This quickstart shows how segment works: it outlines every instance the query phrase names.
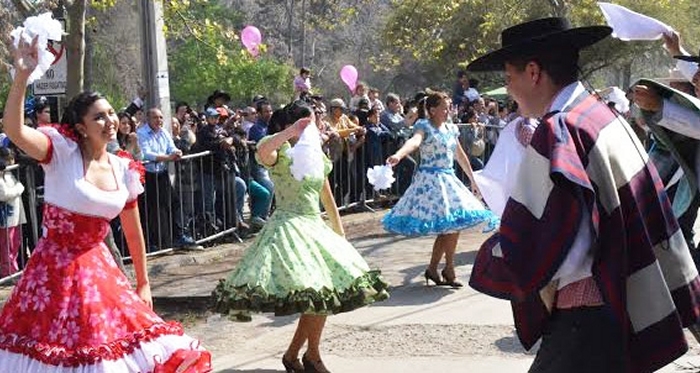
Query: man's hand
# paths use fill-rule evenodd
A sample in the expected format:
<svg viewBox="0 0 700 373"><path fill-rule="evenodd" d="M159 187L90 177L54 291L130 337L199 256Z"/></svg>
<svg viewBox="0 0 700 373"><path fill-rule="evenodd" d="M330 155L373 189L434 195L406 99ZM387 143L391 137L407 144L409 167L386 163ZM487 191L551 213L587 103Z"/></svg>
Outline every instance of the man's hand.
<svg viewBox="0 0 700 373"><path fill-rule="evenodd" d="M664 46L672 56L683 55L685 54L680 45L680 34L674 31L670 33L663 33Z"/></svg>
<svg viewBox="0 0 700 373"><path fill-rule="evenodd" d="M649 87L642 85L636 85L633 90L633 100L636 105L641 109L647 111L655 113L663 109L663 100L659 94L653 89Z"/></svg>
<svg viewBox="0 0 700 373"><path fill-rule="evenodd" d="M173 161L179 160L182 156L182 151L178 149L174 151L169 155L170 160Z"/></svg>

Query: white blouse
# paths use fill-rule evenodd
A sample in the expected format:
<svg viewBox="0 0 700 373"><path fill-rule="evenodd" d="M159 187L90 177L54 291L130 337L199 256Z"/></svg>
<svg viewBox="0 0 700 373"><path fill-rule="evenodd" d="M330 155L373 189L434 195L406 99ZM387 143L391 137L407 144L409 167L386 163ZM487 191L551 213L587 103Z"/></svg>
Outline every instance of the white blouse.
<svg viewBox="0 0 700 373"><path fill-rule="evenodd" d="M38 129L48 137L51 144L51 154L47 156L47 161L41 163L45 173L44 183L45 187L44 201L53 205L79 214L100 217L110 220L118 216L128 201L134 201L144 190L137 171L128 169L131 160L108 153L114 177L117 183L117 190L103 190L86 180L82 155L78 144L60 134L55 128L46 126Z"/></svg>

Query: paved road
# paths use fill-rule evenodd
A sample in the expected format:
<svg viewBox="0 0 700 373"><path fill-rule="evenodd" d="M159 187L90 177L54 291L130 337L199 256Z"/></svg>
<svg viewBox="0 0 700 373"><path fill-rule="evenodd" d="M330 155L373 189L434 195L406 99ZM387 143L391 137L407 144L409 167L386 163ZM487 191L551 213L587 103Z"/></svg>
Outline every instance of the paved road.
<svg viewBox="0 0 700 373"><path fill-rule="evenodd" d="M363 213L344 217L348 237L373 267L380 268L393 287L390 300L348 313L330 317L323 337L322 350L326 365L335 373L374 372L401 373L446 372L494 373L526 372L533 358L533 352L524 351L515 337L509 303L485 296L468 287L458 290L425 286L422 277L432 246L432 240L428 238L409 239L385 234L379 225L380 214ZM198 338L213 353L215 372L264 373L283 372L280 359L294 331L296 317L275 318L270 315L256 315L250 323L233 322L219 316L201 312L201 302L184 305L173 298L198 296L205 300L220 278L225 277L238 260L248 242L242 245L225 245L200 253L183 254L151 260L150 264L153 293L158 297L159 311L181 320L190 334ZM457 273L466 283L478 247L486 237L477 231L463 233L459 243L457 259ZM690 338L692 346L690 353L662 371L667 373L700 371L700 347Z"/></svg>
<svg viewBox="0 0 700 373"><path fill-rule="evenodd" d="M474 292L469 286L459 290L425 286L422 276L433 244L430 238L406 238L385 234L378 225L379 214L362 214L347 218L349 238L372 266L381 269L393 288L390 300L348 313L329 317L322 344L323 355L327 366L335 373L354 372L399 372L403 373L434 372L526 372L533 358L533 352L524 351L515 337L509 303ZM257 315L250 324L233 322L216 315L209 315L204 322L192 322L188 329L189 333L201 338L205 346L212 351L217 372L265 373L282 371L280 358L294 331L296 317L275 318L270 315ZM202 267L197 277L199 281L188 280L189 287L169 286L171 296L176 289L195 289L197 294L207 294L214 286L212 279L224 275L241 253L237 250ZM465 283L471 270L476 250L486 237L476 230L462 234L457 257L457 271ZM678 365L667 367L664 372L688 372L693 363L700 367L700 348L696 345L686 357L679 359ZM177 271L189 271L187 267L181 267L173 274L176 278L185 274ZM155 293L166 292L162 286Z"/></svg>

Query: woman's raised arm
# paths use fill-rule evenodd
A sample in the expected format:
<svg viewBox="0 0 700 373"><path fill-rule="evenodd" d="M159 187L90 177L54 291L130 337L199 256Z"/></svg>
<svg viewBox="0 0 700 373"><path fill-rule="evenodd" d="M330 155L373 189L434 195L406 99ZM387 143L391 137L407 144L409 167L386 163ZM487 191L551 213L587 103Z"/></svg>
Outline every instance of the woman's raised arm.
<svg viewBox="0 0 700 373"><path fill-rule="evenodd" d="M31 44L26 42L20 37L19 45L14 51L14 58L15 76L10 89L5 107L3 122L4 131L13 143L31 157L37 160L42 160L46 159L50 145L48 137L40 132L30 127L24 125L24 105L27 82L29 77L37 66L38 60L38 52L37 39L35 38Z"/></svg>

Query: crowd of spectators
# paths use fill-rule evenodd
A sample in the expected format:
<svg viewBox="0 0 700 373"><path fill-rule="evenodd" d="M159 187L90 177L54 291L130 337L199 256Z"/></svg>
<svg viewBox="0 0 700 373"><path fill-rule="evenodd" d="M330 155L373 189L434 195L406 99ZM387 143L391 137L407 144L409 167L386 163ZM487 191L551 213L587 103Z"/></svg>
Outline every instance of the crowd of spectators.
<svg viewBox="0 0 700 373"><path fill-rule="evenodd" d="M124 152L143 163L146 171L145 190L139 201L143 227L148 248L151 252L170 247L198 248L197 241L218 234L235 233L240 236L254 233L263 228L274 206L274 187L267 170L258 163L255 157L255 144L265 136L278 107L285 103L271 102L260 94L241 108L232 108L230 95L223 90L215 90L200 109L185 102L175 102L172 120L167 126L160 108L145 108L141 97L134 100L118 114L117 138L107 149L112 152ZM380 91L361 82L348 102L341 98L326 98L313 94L309 70L303 67L294 81L295 99L305 100L313 104L323 150L334 164L330 178L336 199L342 206L353 206L383 196L373 190L364 176L368 167L384 164L387 155L396 151L411 134L411 127L418 118L417 103L426 93L422 92L405 101L393 92L382 97ZM485 153L479 147L479 141L494 141L497 136L489 137L489 130L504 125L504 104L480 97L475 83L460 72L454 91L454 110L451 120L462 123L464 139L469 142L474 168L479 168ZM35 185L34 196L22 195L24 208L35 211L33 225L40 226L42 170L37 165L27 162L27 167L15 183L6 175L4 181L12 191L21 190L24 185ZM52 125L51 106L45 98L31 98L27 105L27 122L35 126ZM417 155L403 160L395 169L397 180L393 193L400 195L409 185L418 160ZM124 251L118 219L112 223L116 248ZM0 225L0 240L13 242L19 234ZM31 247L37 238L25 231L22 235L26 247ZM22 210L21 218L11 219L20 225L27 221Z"/></svg>

